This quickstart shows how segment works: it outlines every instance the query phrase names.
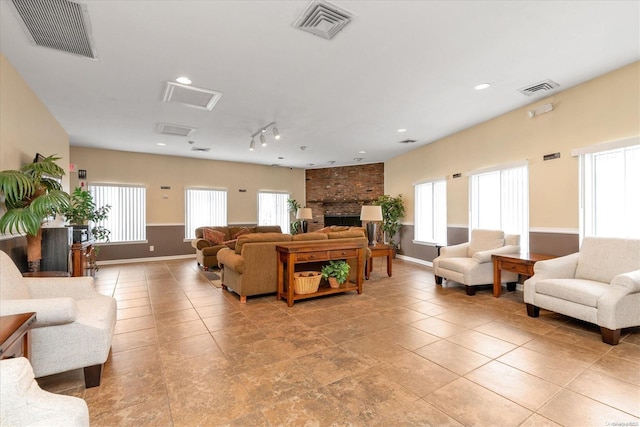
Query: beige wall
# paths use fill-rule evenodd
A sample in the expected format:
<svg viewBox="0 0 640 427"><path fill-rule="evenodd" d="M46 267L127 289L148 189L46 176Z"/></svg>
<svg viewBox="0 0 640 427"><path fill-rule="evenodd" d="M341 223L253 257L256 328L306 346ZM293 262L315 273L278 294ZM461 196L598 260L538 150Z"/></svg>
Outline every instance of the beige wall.
<svg viewBox="0 0 640 427"><path fill-rule="evenodd" d="M227 189L228 193L228 223L257 223L257 191L262 190L289 192L293 198L303 202L305 189L304 170L250 164L135 153L79 147L71 147L71 162L79 169L87 169L87 182L141 184L147 187L147 224L184 224L184 187L201 187ZM72 173L72 186L77 184L77 173ZM170 186L171 190L161 190L160 186ZM247 192L239 192L240 188Z"/></svg>
<svg viewBox="0 0 640 427"><path fill-rule="evenodd" d="M57 162L68 173L63 179L63 186L65 190L69 190L69 138L66 132L5 57L0 53L0 170L17 169L22 165L32 161L36 153L40 153L46 156L55 154L62 159Z"/></svg>
<svg viewBox="0 0 640 427"><path fill-rule="evenodd" d="M481 168L528 159L530 178L530 228L575 230L579 228L578 206L578 160L570 156L572 149L610 141L620 140L640 135L640 63L637 62L534 103L432 143L385 163L385 194L403 194L407 207L407 214L403 222L410 224L414 222L414 183L422 180L447 176L448 225L468 225L468 179L463 173ZM552 112L530 119L526 114L531 108L551 101L555 107ZM543 155L560 151L562 158L543 162ZM460 178L452 179L452 175L459 172L464 175Z"/></svg>

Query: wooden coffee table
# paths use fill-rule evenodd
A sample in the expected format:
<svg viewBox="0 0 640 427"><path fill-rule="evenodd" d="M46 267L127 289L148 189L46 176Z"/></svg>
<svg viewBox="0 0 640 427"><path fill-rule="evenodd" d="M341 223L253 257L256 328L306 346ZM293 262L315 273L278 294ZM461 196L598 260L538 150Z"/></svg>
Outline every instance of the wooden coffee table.
<svg viewBox="0 0 640 427"><path fill-rule="evenodd" d="M533 269L536 262L543 260L555 258L555 256L551 255L532 253L522 253L518 254L492 255L494 271L493 294L494 297L499 297L501 293L501 271L503 270L512 272L529 277L533 276L534 272ZM512 291L516 289L508 289Z"/></svg>
<svg viewBox="0 0 640 427"><path fill-rule="evenodd" d="M28 313L0 316L0 359L4 359L18 357L30 358L30 330L36 318L36 313L30 312Z"/></svg>
<svg viewBox="0 0 640 427"><path fill-rule="evenodd" d="M366 279L369 279L371 273L373 268L373 258L378 257L387 257L387 274L390 278L392 275L392 260L394 256L394 247L387 244L377 243L374 245L368 245L371 255L367 260L366 265Z"/></svg>

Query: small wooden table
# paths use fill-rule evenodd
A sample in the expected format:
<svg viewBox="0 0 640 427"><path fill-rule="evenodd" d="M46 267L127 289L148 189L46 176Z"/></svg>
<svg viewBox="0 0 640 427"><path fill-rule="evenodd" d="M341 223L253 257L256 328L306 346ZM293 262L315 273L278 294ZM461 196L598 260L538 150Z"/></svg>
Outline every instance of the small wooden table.
<svg viewBox="0 0 640 427"><path fill-rule="evenodd" d="M555 256L551 255L532 253L521 253L516 254L492 255L493 266L494 270L493 295L496 298L500 296L501 292L501 270L509 271L530 277L534 274L533 268L535 263L538 261L555 258Z"/></svg>
<svg viewBox="0 0 640 427"><path fill-rule="evenodd" d="M370 257L367 259L366 268L366 279L368 280L372 271L373 267L373 258L378 257L387 257L387 274L390 278L392 275L392 260L394 256L394 247L388 244L377 243L377 244L368 246L371 253Z"/></svg>
<svg viewBox="0 0 640 427"><path fill-rule="evenodd" d="M72 246L72 277L79 277L87 275L95 276L95 263L94 240L89 240L81 243L74 243Z"/></svg>
<svg viewBox="0 0 640 427"><path fill-rule="evenodd" d="M277 271L277 300L285 298L289 307L293 306L295 300L351 291L355 290L358 294L362 293L364 262L366 243L344 243L328 241L324 242L312 241L308 243L296 242L292 244L284 244L276 246L278 260ZM356 259L356 283L347 281L338 288L320 287L317 292L306 294L294 294L294 274L296 264L336 260ZM285 288L285 273L287 279Z"/></svg>
<svg viewBox="0 0 640 427"><path fill-rule="evenodd" d="M31 338L29 332L36 318L36 313L30 312L20 314L0 316L0 359L5 359L19 357L30 358L30 342Z"/></svg>

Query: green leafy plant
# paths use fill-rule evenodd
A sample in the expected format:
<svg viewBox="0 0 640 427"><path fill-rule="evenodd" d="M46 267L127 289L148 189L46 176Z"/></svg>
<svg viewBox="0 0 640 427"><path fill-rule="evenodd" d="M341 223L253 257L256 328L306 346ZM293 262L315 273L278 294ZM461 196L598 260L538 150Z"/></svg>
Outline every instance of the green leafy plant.
<svg viewBox="0 0 640 427"><path fill-rule="evenodd" d="M92 226L90 230L93 237L96 241L109 241L110 231L103 226L99 225L98 223L108 218L108 214L112 206L108 205L98 207L96 206L91 193L78 187L72 192L70 199L70 203L63 211L64 216L71 225L80 226L87 225L91 222Z"/></svg>
<svg viewBox="0 0 640 427"><path fill-rule="evenodd" d="M397 244L392 240L401 228L400 219L404 217L405 211L404 201L402 199L402 194L400 194L396 197L388 195L380 195L372 204L381 206L382 210L383 222L382 229L387 235L389 239L389 243L397 249Z"/></svg>
<svg viewBox="0 0 640 427"><path fill-rule="evenodd" d="M287 201L289 212L291 217L295 218L296 212L302 206L294 199L289 198ZM293 235L297 234L300 230L302 224L301 220L294 220L290 223L291 233Z"/></svg>
<svg viewBox="0 0 640 427"><path fill-rule="evenodd" d="M41 159L37 162L25 164L18 170L10 170L0 171L0 199L3 206L6 210L0 219L0 232L4 234L9 233L25 233L27 240L27 259L30 271L39 271L39 266L42 255L42 224L49 218L62 213L69 203L69 195L63 191L59 180L66 172L55 162L61 158L53 155Z"/></svg>
<svg viewBox="0 0 640 427"><path fill-rule="evenodd" d="M350 265L346 261L342 260L336 261L329 261L329 264L325 264L321 269L323 279L327 279L334 276L339 284L345 283L347 280L349 275Z"/></svg>

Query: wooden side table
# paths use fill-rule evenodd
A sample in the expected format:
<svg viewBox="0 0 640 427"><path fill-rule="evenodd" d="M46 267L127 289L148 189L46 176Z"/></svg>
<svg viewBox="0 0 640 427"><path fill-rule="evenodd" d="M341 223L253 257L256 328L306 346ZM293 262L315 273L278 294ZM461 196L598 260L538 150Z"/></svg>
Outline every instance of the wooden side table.
<svg viewBox="0 0 640 427"><path fill-rule="evenodd" d="M501 271L503 270L512 272L529 277L533 276L534 272L534 264L538 261L555 258L555 256L551 255L532 253L522 253L518 254L492 255L493 266L494 270L493 295L496 298L500 296L501 292Z"/></svg>
<svg viewBox="0 0 640 427"><path fill-rule="evenodd" d="M378 257L387 257L387 274L390 278L392 275L392 260L394 256L394 247L390 245L386 244L377 243L377 244L368 246L368 247L372 255L367 259L366 266L366 279L368 280L372 271L373 267L373 258Z"/></svg>
<svg viewBox="0 0 640 427"><path fill-rule="evenodd" d="M78 277L85 276L87 272L92 276L94 275L95 271L94 248L93 249L94 242L92 239L81 243L74 243L72 246L72 277Z"/></svg>
<svg viewBox="0 0 640 427"><path fill-rule="evenodd" d="M19 357L30 358L31 338L29 332L36 318L36 313L31 312L19 314L0 316L0 359L5 359Z"/></svg>

